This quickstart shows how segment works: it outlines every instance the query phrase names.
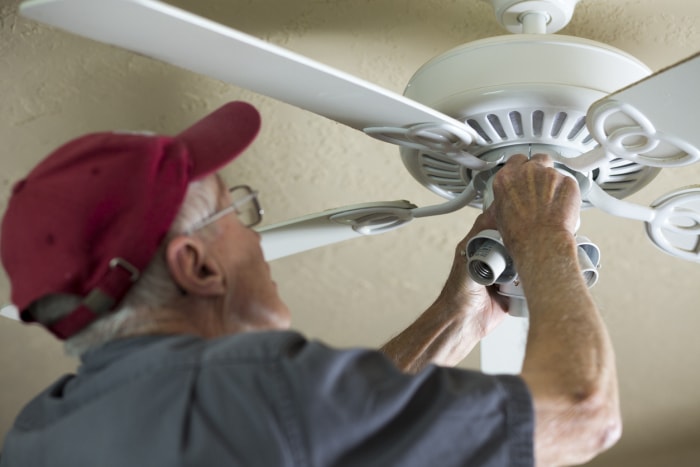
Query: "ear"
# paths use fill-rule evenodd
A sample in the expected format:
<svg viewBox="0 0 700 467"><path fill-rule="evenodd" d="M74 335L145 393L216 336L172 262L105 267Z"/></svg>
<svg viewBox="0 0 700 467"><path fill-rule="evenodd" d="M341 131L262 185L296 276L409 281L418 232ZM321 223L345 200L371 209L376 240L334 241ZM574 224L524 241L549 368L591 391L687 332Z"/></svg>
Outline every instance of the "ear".
<svg viewBox="0 0 700 467"><path fill-rule="evenodd" d="M219 263L208 252L207 245L197 237L181 235L170 240L166 248L165 257L170 272L176 283L187 293L198 296L213 296L225 294L225 277Z"/></svg>

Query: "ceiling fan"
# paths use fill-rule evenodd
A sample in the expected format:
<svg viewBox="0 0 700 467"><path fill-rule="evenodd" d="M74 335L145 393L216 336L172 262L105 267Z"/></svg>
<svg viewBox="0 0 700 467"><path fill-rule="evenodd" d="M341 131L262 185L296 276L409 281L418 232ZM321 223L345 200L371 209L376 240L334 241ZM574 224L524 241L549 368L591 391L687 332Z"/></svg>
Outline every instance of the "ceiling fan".
<svg viewBox="0 0 700 467"><path fill-rule="evenodd" d="M686 166L700 160L700 137L689 117L700 105L700 94L695 89L700 73L700 53L656 74L632 56L602 43L554 34L569 23L578 0L483 0L492 4L498 21L513 34L467 43L432 59L413 74L403 96L236 30L156 0L28 0L19 7L23 15L85 37L122 47L250 90L335 120L383 141L399 145L404 166L417 181L448 201L434 206L418 207L407 201L380 202L344 207L261 228L265 257L270 260L360 236L387 232L418 218L450 213L468 205L481 209L490 197L489 181L505 160L517 153L545 152L551 155L559 169L578 180L585 207L596 207L613 215L644 221L649 239L663 251L683 259L700 262L700 185L679 189L660 198L648 208L622 200L648 184L662 168ZM527 320L521 320L483 344L502 350L482 352L482 367L491 371L518 371L523 352L504 352L502 347L522 340ZM596 277L600 251L586 239L580 239L586 262L581 270ZM489 283L500 281L503 292L517 297L519 292L511 290L514 276L498 270ZM507 361L498 361L499 355L508 355Z"/></svg>

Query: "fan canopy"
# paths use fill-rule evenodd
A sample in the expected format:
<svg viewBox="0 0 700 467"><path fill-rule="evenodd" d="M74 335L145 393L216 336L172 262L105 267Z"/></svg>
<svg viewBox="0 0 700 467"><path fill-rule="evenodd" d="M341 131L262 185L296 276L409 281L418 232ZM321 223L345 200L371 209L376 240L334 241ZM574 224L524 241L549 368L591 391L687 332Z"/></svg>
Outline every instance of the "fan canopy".
<svg viewBox="0 0 700 467"><path fill-rule="evenodd" d="M406 96L468 124L481 136L482 141L469 147L469 152L483 159L492 159L529 151L555 153L567 158L576 157L595 148L597 144L586 127L586 112L592 103L650 75L652 71L639 60L616 48L590 40L560 35L516 34L485 39L462 45L434 58L418 70L410 80L404 92ZM473 171L446 156L408 148L400 148L403 162L414 178L437 195L450 199L464 191L472 179ZM644 187L658 174L659 170L622 159L612 159L593 172L593 180L613 197L624 198ZM477 197L472 204L481 208L481 198Z"/></svg>

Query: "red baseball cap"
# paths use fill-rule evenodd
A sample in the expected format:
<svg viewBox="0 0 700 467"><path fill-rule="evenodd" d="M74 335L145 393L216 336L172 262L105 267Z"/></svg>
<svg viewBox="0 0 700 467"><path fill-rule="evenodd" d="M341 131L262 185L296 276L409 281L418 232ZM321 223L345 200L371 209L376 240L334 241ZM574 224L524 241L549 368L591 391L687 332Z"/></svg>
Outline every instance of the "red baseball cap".
<svg viewBox="0 0 700 467"><path fill-rule="evenodd" d="M180 208L190 182L212 174L239 155L255 138L260 128L260 115L254 107L244 102L232 102L218 109L174 137L132 133L94 133L75 139L57 149L14 186L2 224L0 251L3 265L11 282L11 298L24 321L35 321L28 309L32 303L48 294L68 294L84 297L81 305L68 315L53 323L42 323L61 339L70 337L101 316L114 310L153 258Z"/></svg>

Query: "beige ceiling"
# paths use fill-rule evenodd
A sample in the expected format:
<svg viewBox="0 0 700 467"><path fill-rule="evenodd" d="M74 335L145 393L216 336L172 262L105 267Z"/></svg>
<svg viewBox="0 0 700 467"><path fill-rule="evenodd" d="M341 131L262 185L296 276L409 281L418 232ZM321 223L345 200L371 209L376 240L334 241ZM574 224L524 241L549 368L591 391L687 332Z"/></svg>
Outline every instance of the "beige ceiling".
<svg viewBox="0 0 700 467"><path fill-rule="evenodd" d="M16 16L18 0L8 0L0 8L0 83L1 199L3 211L11 183L24 175L48 151L70 138L91 131L130 128L173 133L227 100L246 99L260 107L265 124L259 141L226 172L231 180L247 182L261 190L268 223L347 204L381 200L408 199L422 206L440 200L408 176L394 148L325 119L217 81L32 23ZM612 335L618 358L625 429L622 441L610 452L590 464L598 466L700 466L700 305L700 265L677 260L657 250L647 239L642 224L591 211L583 213L581 232L600 245L604 259L600 282L593 290ZM338 346L377 346L410 322L436 295L446 275L454 243L463 236L477 213L470 208L450 215L417 221L398 231L317 250L273 262L273 274L294 314L294 327ZM475 0L239 0L177 0L176 4L400 92L412 73L429 58L459 44L503 33L488 4ZM700 3L693 0L583 0L565 33L605 42L631 53L656 70L700 50ZM75 363L61 355L61 346L40 329L0 318L0 364L3 370L0 397L0 437L4 436L18 410L37 391L63 373L75 369ZM699 165L664 172L632 200L645 204L678 187L700 182ZM8 285L4 275L0 281L0 304L9 301ZM478 364L477 354L463 363L471 368Z"/></svg>

